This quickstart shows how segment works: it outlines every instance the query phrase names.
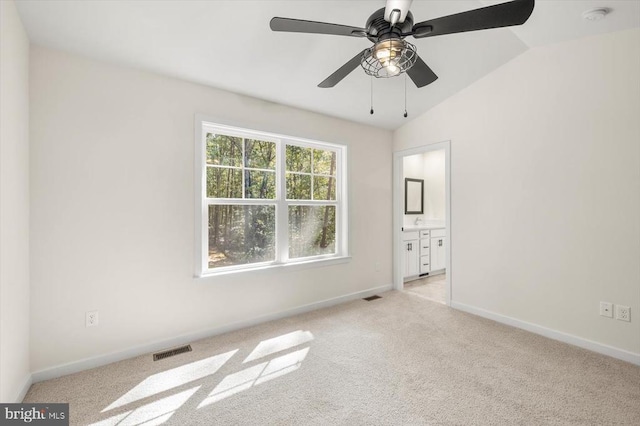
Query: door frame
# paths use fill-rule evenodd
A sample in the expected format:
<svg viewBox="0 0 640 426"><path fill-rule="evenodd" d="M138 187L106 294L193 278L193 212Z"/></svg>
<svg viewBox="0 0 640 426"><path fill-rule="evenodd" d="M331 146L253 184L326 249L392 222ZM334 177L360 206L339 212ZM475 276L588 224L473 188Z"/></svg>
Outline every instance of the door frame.
<svg viewBox="0 0 640 426"><path fill-rule="evenodd" d="M446 283L445 287L446 293L445 303L450 307L452 299L452 271L451 267L452 261L452 251L451 238L452 232L451 213L451 140L424 145L399 151L393 152L393 271L393 289L402 291L404 287L401 264L402 260L402 232L404 211L403 198L403 157L444 149L445 153L445 218L446 234L445 238L446 248Z"/></svg>

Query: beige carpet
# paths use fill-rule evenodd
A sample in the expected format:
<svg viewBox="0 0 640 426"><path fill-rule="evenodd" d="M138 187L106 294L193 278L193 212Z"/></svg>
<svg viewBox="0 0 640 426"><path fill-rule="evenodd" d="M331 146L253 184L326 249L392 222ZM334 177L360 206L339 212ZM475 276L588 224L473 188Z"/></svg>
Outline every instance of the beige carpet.
<svg viewBox="0 0 640 426"><path fill-rule="evenodd" d="M369 302L360 300L192 343L194 351L156 362L148 355L37 384L31 388L24 402L70 402L71 424L128 425L328 425L332 424L353 425L640 425L640 367L450 309L406 292L387 292L382 299Z"/></svg>

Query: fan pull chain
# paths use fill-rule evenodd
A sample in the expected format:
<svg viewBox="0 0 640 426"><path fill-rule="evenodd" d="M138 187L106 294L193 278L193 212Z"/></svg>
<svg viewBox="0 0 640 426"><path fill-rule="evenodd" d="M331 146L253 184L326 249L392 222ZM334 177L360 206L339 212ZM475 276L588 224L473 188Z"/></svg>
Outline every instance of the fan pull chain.
<svg viewBox="0 0 640 426"><path fill-rule="evenodd" d="M371 94L370 103L370 114L372 115L374 114L373 103L373 77L371 77L371 83L370 90Z"/></svg>
<svg viewBox="0 0 640 426"><path fill-rule="evenodd" d="M404 115L405 119L408 115L407 110L407 75L405 72L404 89Z"/></svg>

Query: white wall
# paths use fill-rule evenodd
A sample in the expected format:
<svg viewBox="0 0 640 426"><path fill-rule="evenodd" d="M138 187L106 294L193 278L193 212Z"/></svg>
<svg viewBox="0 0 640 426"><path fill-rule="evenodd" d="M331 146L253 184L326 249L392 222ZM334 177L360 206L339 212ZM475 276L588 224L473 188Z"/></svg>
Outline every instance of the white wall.
<svg viewBox="0 0 640 426"><path fill-rule="evenodd" d="M29 41L18 15L13 1L0 1L0 212L0 402L20 402L30 379L29 358L29 74Z"/></svg>
<svg viewBox="0 0 640 426"><path fill-rule="evenodd" d="M422 153L425 184L424 193L425 191L425 216L425 221L438 221L445 222L446 205L445 182L446 178L445 163L445 150L426 151L423 155Z"/></svg>
<svg viewBox="0 0 640 426"><path fill-rule="evenodd" d="M399 150L423 144L451 140L452 252L453 301L638 354L640 348L640 30L631 30L532 49L396 131L394 135L394 149ZM627 323L598 316L599 300L632 306L632 323Z"/></svg>
<svg viewBox="0 0 640 426"><path fill-rule="evenodd" d="M207 330L391 283L392 234L391 227L391 133L360 125L235 94L135 70L122 68L34 46L31 54L32 266L32 370L37 371L50 367L203 330ZM194 114L202 113L256 129L348 145L352 259L348 264L290 272L247 273L194 280ZM100 310L100 326L85 329L84 316L87 310Z"/></svg>
<svg viewBox="0 0 640 426"><path fill-rule="evenodd" d="M446 209L446 202L445 183L446 177L445 172L445 150L436 150L427 152L420 154L411 155L403 158L403 178L424 179L424 214L420 215L413 214L409 215L403 215L403 227L414 226L416 218L420 218L420 225L431 224L444 226Z"/></svg>

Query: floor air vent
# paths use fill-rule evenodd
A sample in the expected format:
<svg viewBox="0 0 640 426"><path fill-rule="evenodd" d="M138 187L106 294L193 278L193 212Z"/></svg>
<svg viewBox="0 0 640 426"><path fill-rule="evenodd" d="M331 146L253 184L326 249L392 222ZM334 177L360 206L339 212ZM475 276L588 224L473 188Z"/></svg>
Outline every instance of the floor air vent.
<svg viewBox="0 0 640 426"><path fill-rule="evenodd" d="M173 356L183 353L192 351L192 349L190 345L180 347L153 354L153 360L156 361Z"/></svg>
<svg viewBox="0 0 640 426"><path fill-rule="evenodd" d="M380 297L382 296L374 295L369 297L363 298L363 300L368 301L372 301L378 299L382 298Z"/></svg>

